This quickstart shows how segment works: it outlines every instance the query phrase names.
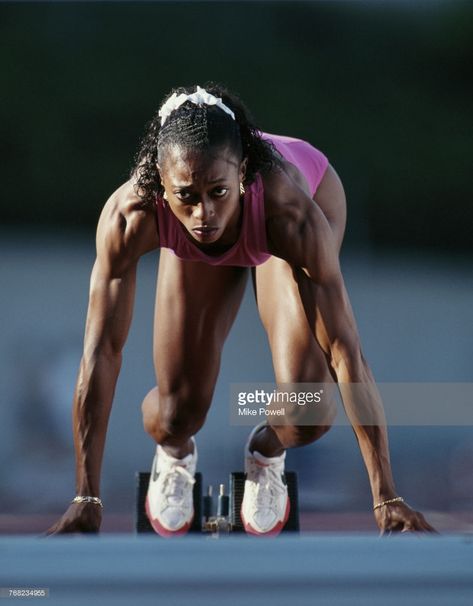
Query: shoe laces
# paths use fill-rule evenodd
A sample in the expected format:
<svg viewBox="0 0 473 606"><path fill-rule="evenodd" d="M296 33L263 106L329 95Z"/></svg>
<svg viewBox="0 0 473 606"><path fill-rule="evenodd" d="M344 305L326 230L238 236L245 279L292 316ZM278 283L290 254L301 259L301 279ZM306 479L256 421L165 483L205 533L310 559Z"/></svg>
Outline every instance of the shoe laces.
<svg viewBox="0 0 473 606"><path fill-rule="evenodd" d="M286 486L282 481L280 465L259 465L252 457L249 461L251 478L255 484L255 495L258 509L273 508L275 500L281 495L285 494L286 490Z"/></svg>
<svg viewBox="0 0 473 606"><path fill-rule="evenodd" d="M182 500L185 496L190 484L192 486L195 482L194 476L190 473L186 467L176 464L171 464L161 471L163 475L163 494L167 497L173 497L177 500Z"/></svg>

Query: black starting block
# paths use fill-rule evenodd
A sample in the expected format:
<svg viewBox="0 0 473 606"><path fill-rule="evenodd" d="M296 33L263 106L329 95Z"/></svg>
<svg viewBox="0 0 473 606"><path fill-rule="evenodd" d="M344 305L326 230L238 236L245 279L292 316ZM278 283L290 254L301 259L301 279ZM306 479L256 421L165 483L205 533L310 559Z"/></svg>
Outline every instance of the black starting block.
<svg viewBox="0 0 473 606"><path fill-rule="evenodd" d="M244 529L240 513L244 490L245 474L241 472L233 472L230 476L230 493L228 497L220 492L219 499L225 498L230 507L224 507L225 511L222 516L220 499L216 516L209 517L209 509L212 509L212 495L205 496L205 511L203 510L202 487L202 473L195 473L195 483L193 489L194 511L195 512L193 522L189 532L198 533L205 531L215 534L232 532L243 533ZM136 472L136 492L135 529L136 533L155 533L147 517L145 503L150 476L150 472ZM299 515L298 496L297 473L287 471L285 475L290 502L290 515L282 532L299 532Z"/></svg>

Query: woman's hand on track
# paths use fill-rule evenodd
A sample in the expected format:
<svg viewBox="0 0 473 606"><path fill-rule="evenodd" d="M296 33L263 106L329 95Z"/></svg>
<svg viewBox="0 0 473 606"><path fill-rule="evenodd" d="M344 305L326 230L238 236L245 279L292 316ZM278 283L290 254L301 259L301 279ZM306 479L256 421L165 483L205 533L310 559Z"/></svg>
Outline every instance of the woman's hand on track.
<svg viewBox="0 0 473 606"><path fill-rule="evenodd" d="M425 519L422 513L415 511L404 502L397 502L384 505L384 506L375 510L374 513L375 518L382 535L394 532L423 532L438 533Z"/></svg>
<svg viewBox="0 0 473 606"><path fill-rule="evenodd" d="M58 521L46 531L46 536L70 533L98 533L100 528L102 517L102 510L100 506L90 503L75 503L70 505L68 509Z"/></svg>

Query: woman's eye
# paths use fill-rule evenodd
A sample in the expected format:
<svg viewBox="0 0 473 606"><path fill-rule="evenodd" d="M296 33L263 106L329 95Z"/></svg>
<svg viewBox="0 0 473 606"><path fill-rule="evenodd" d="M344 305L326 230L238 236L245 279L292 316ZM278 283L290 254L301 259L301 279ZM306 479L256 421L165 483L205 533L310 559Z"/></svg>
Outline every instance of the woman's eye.
<svg viewBox="0 0 473 606"><path fill-rule="evenodd" d="M183 191L179 191L175 192L175 194L179 199L183 200L187 200L191 197L190 196L189 192Z"/></svg>
<svg viewBox="0 0 473 606"><path fill-rule="evenodd" d="M223 187L219 187L215 189L214 192L217 197L221 197L225 195L227 193L228 189Z"/></svg>

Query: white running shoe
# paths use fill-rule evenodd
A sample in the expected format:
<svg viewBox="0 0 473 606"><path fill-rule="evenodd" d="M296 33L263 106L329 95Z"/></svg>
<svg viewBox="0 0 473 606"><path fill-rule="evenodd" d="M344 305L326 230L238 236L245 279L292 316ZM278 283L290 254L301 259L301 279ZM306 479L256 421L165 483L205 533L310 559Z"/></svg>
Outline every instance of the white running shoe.
<svg viewBox="0 0 473 606"><path fill-rule="evenodd" d="M253 535L277 536L285 525L289 516L290 504L284 471L285 451L282 455L275 457L265 457L255 450L252 454L248 448L253 435L260 429L260 425L251 432L245 450L245 466L246 478L244 488L244 495L241 510L241 518L246 532Z"/></svg>
<svg viewBox="0 0 473 606"><path fill-rule="evenodd" d="M182 459L177 459L167 454L162 447L158 445L153 463L145 506L148 518L153 528L160 536L168 537L186 534L192 523L194 515L193 496L193 489L197 460L197 450L193 437L194 451Z"/></svg>

